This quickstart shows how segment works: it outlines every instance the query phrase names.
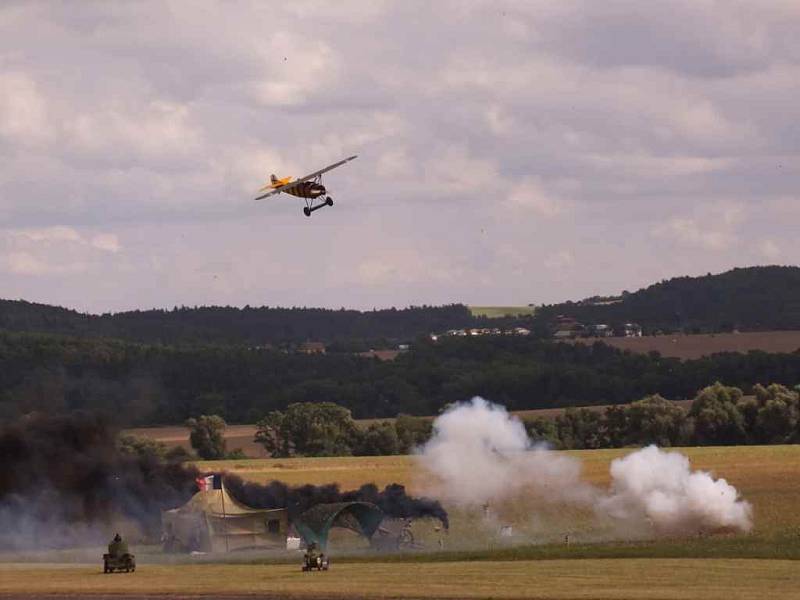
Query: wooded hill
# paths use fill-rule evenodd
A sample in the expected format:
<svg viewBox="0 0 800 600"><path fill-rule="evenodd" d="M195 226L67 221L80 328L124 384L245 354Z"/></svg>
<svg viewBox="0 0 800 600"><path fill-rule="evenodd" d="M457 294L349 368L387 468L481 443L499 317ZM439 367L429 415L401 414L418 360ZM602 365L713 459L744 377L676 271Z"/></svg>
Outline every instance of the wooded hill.
<svg viewBox="0 0 800 600"><path fill-rule="evenodd" d="M658 283L633 293L624 292L617 300L604 299L565 303L541 307L537 311L537 322L551 322L557 315L568 315L584 323L604 323L616 327L628 322L635 322L643 326L645 333L682 331L687 333L800 329L800 267L767 266L763 267L737 268L721 274L698 277L679 277Z"/></svg>
<svg viewBox="0 0 800 600"><path fill-rule="evenodd" d="M485 326L490 322L485 318L472 316L467 307L460 304L363 311L341 309L249 307L182 307L169 310L141 310L99 315L86 314L63 308L23 301L0 300L0 330L23 332L51 333L83 337L107 337L147 343L177 344L214 343L218 344L277 345L310 341L371 341L375 340L410 341L419 335L456 328Z"/></svg>
<svg viewBox="0 0 800 600"><path fill-rule="evenodd" d="M800 268L771 266L735 269L718 275L673 278L632 293L624 293L617 300L599 299L540 306L534 315L500 319L473 316L464 304L361 311L341 309L252 307L182 307L169 310L142 310L99 315L85 314L69 309L22 301L0 300L0 331L51 333L82 337L107 337L152 344L230 344L283 346L312 340L340 344L348 351L366 349L386 341L392 343L412 341L416 336L462 328L527 326L536 336L549 337L552 333L555 316L566 315L588 324L605 323L617 328L628 321L643 325L645 333L681 331L687 332L758 331L800 328Z"/></svg>

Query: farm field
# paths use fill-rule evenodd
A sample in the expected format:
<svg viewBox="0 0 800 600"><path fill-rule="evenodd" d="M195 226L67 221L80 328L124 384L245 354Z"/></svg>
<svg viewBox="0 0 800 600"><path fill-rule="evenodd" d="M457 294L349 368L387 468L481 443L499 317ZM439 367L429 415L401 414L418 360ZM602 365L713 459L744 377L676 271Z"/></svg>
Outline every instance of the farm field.
<svg viewBox="0 0 800 600"><path fill-rule="evenodd" d="M162 426L156 427L135 428L124 430L123 433L146 438L163 443L169 446L180 446L191 451L191 445L189 441L189 430L183 426ZM266 457L263 447L253 441L257 429L255 425L227 425L224 436L229 451L239 448L249 457Z"/></svg>
<svg viewBox="0 0 800 600"><path fill-rule="evenodd" d="M496 318L509 317L532 316L535 312L535 307L527 306L471 306L468 307L471 313L475 317L481 317Z"/></svg>
<svg viewBox="0 0 800 600"><path fill-rule="evenodd" d="M202 596L220 598L266 597L271 598L540 598L544 599L601 598L609 600L702 598L708 600L783 598L800 598L800 572L795 561L733 560L633 559L629 560L600 560L492 561L474 562L334 564L328 573L301 573L298 565L146 565L133 574L103 575L96 566L0 565L0 597L31 597L51 595L119 597L126 598Z"/></svg>
<svg viewBox="0 0 800 600"><path fill-rule="evenodd" d="M140 562L136 574L102 575L99 557L95 565L91 551L60 559L54 555L22 564L23 557L6 557L0 564L0 598L84 597L157 598L211 597L229 600L258 597L295 599L448 598L601 598L606 600L703 598L712 599L800 598L800 512L796 510L800 492L800 446L683 448L695 468L708 470L732 483L753 506L755 528L751 533L623 542L586 537L576 524L586 523L586 516L559 510L545 516L555 522L555 536L539 528L537 536L510 545L492 537L478 510L471 512L450 507L451 530L441 551L433 544L426 544L426 550L388 555L338 548L335 535L331 539L332 569L326 573L301 573L295 553L267 556L248 554L168 557L145 547L134 549ZM347 489L369 482L406 484L412 493L424 494L434 482L417 465L413 456L233 460L195 463L202 471L230 471L252 481L265 482L275 478L295 485L336 483ZM581 461L585 479L601 487L609 483L608 463L632 449L565 452ZM531 516L530 504L512 504L502 517L522 529ZM564 530L575 538L570 545L561 540ZM478 532L480 543L468 535Z"/></svg>
<svg viewBox="0 0 800 600"><path fill-rule="evenodd" d="M745 353L752 350L776 353L790 353L800 349L800 331L770 331L764 332L649 336L635 337L588 338L577 340L573 343L591 344L598 341L620 349L640 353L659 352L662 356L684 359L695 359L719 352L736 352Z"/></svg>
<svg viewBox="0 0 800 600"><path fill-rule="evenodd" d="M688 456L693 468L711 472L716 477L722 477L737 488L743 497L754 506L754 531L744 538L793 539L800 547L800 512L796 509L800 496L800 445L771 446L754 446L683 448L678 450ZM354 489L365 483L375 482L380 487L390 483L404 484L412 494L423 495L436 484L416 464L414 456L394 456L390 457L356 457L268 459L204 462L196 463L202 471L228 471L239 475L245 479L262 483L272 480L280 480L292 485L338 483L342 489ZM585 480L601 487L609 486L609 462L632 451L627 449L569 451L564 453L581 461ZM474 526L474 515L453 512L452 537ZM528 518L525 508L510 507L508 519L521 521ZM563 523L563 518L571 519L577 515L558 515L556 527L572 527ZM559 537L563 529L539 534Z"/></svg>

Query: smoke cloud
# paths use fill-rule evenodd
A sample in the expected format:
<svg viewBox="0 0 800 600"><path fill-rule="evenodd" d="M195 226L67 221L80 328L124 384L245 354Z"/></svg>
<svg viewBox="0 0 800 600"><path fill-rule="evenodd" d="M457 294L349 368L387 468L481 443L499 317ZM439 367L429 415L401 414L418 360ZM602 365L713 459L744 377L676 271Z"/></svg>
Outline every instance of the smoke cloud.
<svg viewBox="0 0 800 600"><path fill-rule="evenodd" d="M0 455L3 459L0 475L0 549L65 547L106 541L113 533L112 528L123 524L143 535L159 535L161 511L186 501L196 490L197 471L190 467L162 462L155 456L131 455L120 452L116 445L116 433L102 418L81 413L63 416L32 415L0 429Z"/></svg>
<svg viewBox="0 0 800 600"><path fill-rule="evenodd" d="M596 507L599 513L621 522L630 522L635 525L650 523L658 533L676 534L712 530L728 529L748 531L752 525L750 503L739 499L738 491L724 479L715 479L707 472L691 471L689 460L685 455L674 452L665 452L654 446L650 446L621 458L615 459L610 466L612 481L610 493L600 498Z"/></svg>
<svg viewBox="0 0 800 600"><path fill-rule="evenodd" d="M481 398L474 398L471 402L460 404L445 412L434 421L434 437L422 448L419 458L423 466L440 481L435 487L438 496L455 504L480 505L514 496L524 489L528 494L536 494L554 502L589 502L595 493L592 487L581 480L581 463L567 456L550 451L543 445L533 446L521 421L509 415L505 408L488 402Z"/></svg>
<svg viewBox="0 0 800 600"><path fill-rule="evenodd" d="M522 497L553 505L566 505L590 509L600 519L629 530L647 528L657 534L679 534L724 529L747 531L752 527L750 504L740 498L737 490L722 479L714 479L710 473L691 470L688 457L675 452L665 452L652 445L613 461L610 468L611 482L608 491L592 485L582 478L582 466L579 460L532 443L521 422L501 407L478 397L449 409L434 421L434 436L418 452L418 461L437 480L432 488L438 496L457 505L474 506L496 503Z"/></svg>
<svg viewBox="0 0 800 600"><path fill-rule="evenodd" d="M0 475L0 550L73 547L107 542L118 527L128 536L157 542L161 532L161 512L182 505L198 491L196 480L200 473L192 466L166 462L154 455L124 453L117 447L117 432L100 417L83 412L62 416L32 415L0 429L0 455L3 459ZM433 517L448 525L448 514L436 500L410 497L401 485L393 484L380 491L371 483L356 490L341 492L336 485L291 487L277 480L264 485L245 482L235 475L224 474L225 485L237 499L250 506L266 508L287 508L291 518L320 502L364 501L376 503L389 517Z"/></svg>
<svg viewBox="0 0 800 600"><path fill-rule="evenodd" d="M417 498L408 495L404 486L395 483L387 486L381 491L373 484L366 484L355 490L342 492L336 484L318 486L308 485L292 487L276 480L264 485L245 481L233 474L225 474L224 480L226 488L236 499L249 506L256 508L288 508L290 520L318 503L350 502L355 501L369 502L375 504L388 516L394 518L432 518L440 520L447 529L449 525L447 512L438 501L427 498Z"/></svg>

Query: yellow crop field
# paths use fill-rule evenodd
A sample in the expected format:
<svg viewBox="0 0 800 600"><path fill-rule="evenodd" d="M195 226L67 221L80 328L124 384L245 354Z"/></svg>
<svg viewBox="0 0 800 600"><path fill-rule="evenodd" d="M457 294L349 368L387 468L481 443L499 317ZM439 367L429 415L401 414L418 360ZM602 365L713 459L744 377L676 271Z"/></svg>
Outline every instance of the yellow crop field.
<svg viewBox="0 0 800 600"><path fill-rule="evenodd" d="M660 559L634 559L630 560L603 560L493 561L471 562L334 564L328 573L301 573L298 565L144 565L133 574L103 575L97 567L0 565L0 596L26 597L51 594L74 596L123 594L127 597L161 597L197 595L233 598L257 597L282 598L519 598L562 599L570 598L637 599L661 600L691 598L710 600L781 598L790 599L800 596L800 573L796 561Z"/></svg>
<svg viewBox="0 0 800 600"><path fill-rule="evenodd" d="M800 537L800 512L796 509L800 501L800 445L770 446L700 447L677 449L689 457L693 468L711 472L716 477L724 478L738 489L744 498L753 504L755 529L751 535ZM342 489L354 489L365 483L375 483L381 487L391 483L399 483L406 486L411 494L424 494L433 483L411 456L391 456L387 457L344 457L322 458L258 459L227 461L197 462L198 468L207 471L226 471L235 473L248 480L262 483L272 480L280 480L292 485L338 483ZM632 451L631 449L567 451L565 453L581 460L585 480L606 487L609 482L609 466L611 461ZM459 518L467 518L456 511L453 515L454 534L459 528Z"/></svg>

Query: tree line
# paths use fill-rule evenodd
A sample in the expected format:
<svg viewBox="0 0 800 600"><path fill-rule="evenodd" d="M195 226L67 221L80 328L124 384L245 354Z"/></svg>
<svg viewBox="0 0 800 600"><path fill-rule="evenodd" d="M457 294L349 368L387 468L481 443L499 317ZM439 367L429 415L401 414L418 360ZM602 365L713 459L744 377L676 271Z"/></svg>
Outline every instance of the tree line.
<svg viewBox="0 0 800 600"><path fill-rule="evenodd" d="M268 455L275 458L282 458L298 456L365 456L406 454L427 441L432 433L432 418L401 415L390 421L377 421L365 427L359 426L347 409L332 403L293 403L284 411L272 411L257 423L257 430L254 441L263 446ZM190 442L198 457L205 460L215 460L243 457L240 449L229 450L224 435L227 423L219 415L204 415L186 421L190 434ZM178 449L169 450L161 444L129 436L125 443L130 446L160 447L157 451L160 455L178 454Z"/></svg>
<svg viewBox="0 0 800 600"><path fill-rule="evenodd" d="M0 300L0 330L19 332L56 334L91 338L104 337L151 344L222 344L287 347L307 341L317 341L364 346L370 343L409 341L420 335L457 328L486 326L497 321L474 316L464 304L437 306L414 306L402 309L391 308L367 311L295 307L222 307L216 306L178 307L168 310L140 310L101 315L87 314L64 308L21 301Z"/></svg>
<svg viewBox="0 0 800 600"><path fill-rule="evenodd" d="M753 396L745 396L741 389L716 382L699 392L688 410L658 395L649 396L627 405L606 407L602 410L569 408L553 419L540 417L523 421L531 441L546 443L555 449L601 449L657 444L662 447L685 446L800 443L800 385L796 391L779 384L753 386ZM433 419L401 415L393 420L379 421L360 427L347 409L332 403L293 403L284 411L272 411L258 421L255 439L271 457L377 455L408 454L429 440L433 432ZM187 421L192 445L201 458L210 460L230 457L224 438L225 422L217 414Z"/></svg>
<svg viewBox="0 0 800 600"><path fill-rule="evenodd" d="M740 388L716 383L701 390L688 410L658 395L652 395L627 405L606 407L603 411L569 408L554 420L539 418L526 422L526 428L532 439L549 443L560 449L586 449L613 448L654 444L664 447L687 446L800 443L800 385L795 390L779 384L753 386L751 396L745 396Z"/></svg>
<svg viewBox="0 0 800 600"><path fill-rule="evenodd" d="M479 395L514 410L589 405L625 404L655 393L669 399L693 398L696 391L718 380L750 392L754 382L773 382L793 387L800 379L800 352L780 354L759 352L727 353L687 361L659 356L634 354L602 344L564 344L516 336L443 339L436 343L421 337L392 363L345 353L311 355L237 346L171 346L136 344L114 340L0 332L0 419L11 419L35 411L58 413L85 410L106 414L119 425L180 424L193 416L217 414L230 423L254 423L272 410L284 410L293 403L332 402L348 409L357 418L385 418L399 414L436 415L444 406Z"/></svg>

